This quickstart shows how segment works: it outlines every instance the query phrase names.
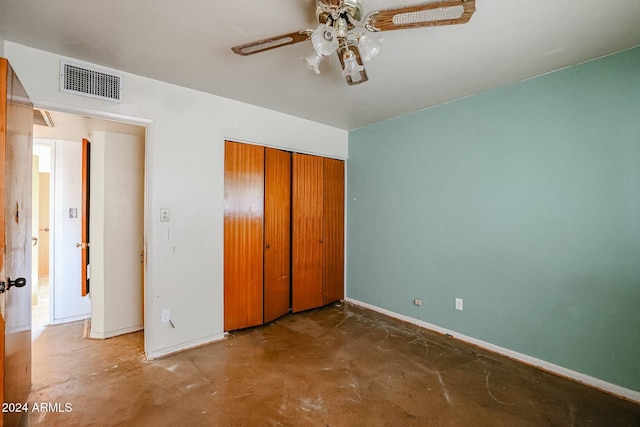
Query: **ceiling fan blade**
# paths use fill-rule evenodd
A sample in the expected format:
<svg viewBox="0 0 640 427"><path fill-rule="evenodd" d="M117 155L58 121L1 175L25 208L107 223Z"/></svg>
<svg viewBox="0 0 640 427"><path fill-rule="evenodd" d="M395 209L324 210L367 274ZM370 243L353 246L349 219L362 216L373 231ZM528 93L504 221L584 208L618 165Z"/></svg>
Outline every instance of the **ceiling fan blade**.
<svg viewBox="0 0 640 427"><path fill-rule="evenodd" d="M284 46L293 44L307 40L310 38L311 30L300 30L300 31L273 37L237 46L231 48L234 53L245 56Z"/></svg>
<svg viewBox="0 0 640 427"><path fill-rule="evenodd" d="M444 0L381 10L376 11L369 13L365 19L365 27L371 31L386 31L424 27L446 25L462 24L468 22L475 11L475 0Z"/></svg>

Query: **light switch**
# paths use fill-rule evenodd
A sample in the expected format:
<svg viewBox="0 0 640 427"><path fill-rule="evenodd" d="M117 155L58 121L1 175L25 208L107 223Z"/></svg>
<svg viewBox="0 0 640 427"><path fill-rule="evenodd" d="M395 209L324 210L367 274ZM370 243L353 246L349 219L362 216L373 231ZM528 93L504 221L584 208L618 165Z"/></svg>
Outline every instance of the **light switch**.
<svg viewBox="0 0 640 427"><path fill-rule="evenodd" d="M163 222L169 222L170 218L170 213L169 209L165 208L161 208L163 209L160 209L160 221Z"/></svg>

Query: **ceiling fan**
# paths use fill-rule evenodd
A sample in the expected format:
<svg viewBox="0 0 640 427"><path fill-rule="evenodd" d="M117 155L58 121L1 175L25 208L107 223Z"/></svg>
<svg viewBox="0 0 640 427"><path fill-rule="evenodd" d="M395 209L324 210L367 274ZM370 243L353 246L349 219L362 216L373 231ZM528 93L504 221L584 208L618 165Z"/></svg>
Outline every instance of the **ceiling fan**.
<svg viewBox="0 0 640 427"><path fill-rule="evenodd" d="M356 85L368 80L363 61L368 61L379 52L383 40L380 36L376 37L370 33L432 26L462 24L468 22L475 11L475 0L437 0L423 3L373 11L364 16L362 0L316 0L316 14L319 25L314 30L306 29L237 46L231 48L234 53L245 56L311 39L315 53L304 59L310 69L319 74L319 64L323 58L336 52L342 69L342 73L349 85Z"/></svg>

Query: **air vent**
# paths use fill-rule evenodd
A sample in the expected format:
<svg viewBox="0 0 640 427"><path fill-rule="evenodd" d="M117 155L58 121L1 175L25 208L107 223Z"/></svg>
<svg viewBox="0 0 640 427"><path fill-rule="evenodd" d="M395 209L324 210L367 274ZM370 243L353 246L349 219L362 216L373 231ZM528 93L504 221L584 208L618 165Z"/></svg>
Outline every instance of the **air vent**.
<svg viewBox="0 0 640 427"><path fill-rule="evenodd" d="M61 61L60 74L60 91L103 100L120 103L122 102L122 77L118 75Z"/></svg>
<svg viewBox="0 0 640 427"><path fill-rule="evenodd" d="M34 107L33 114L33 124L36 125L50 127L55 127L49 111L43 110Z"/></svg>

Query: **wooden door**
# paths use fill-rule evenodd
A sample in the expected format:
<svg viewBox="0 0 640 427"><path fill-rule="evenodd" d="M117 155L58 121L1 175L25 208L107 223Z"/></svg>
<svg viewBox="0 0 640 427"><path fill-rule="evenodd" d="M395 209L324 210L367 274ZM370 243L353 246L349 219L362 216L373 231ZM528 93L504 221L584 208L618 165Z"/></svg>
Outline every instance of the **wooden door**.
<svg viewBox="0 0 640 427"><path fill-rule="evenodd" d="M344 161L334 159L324 158L323 183L323 299L324 305L344 299L344 199L345 195L344 176Z"/></svg>
<svg viewBox="0 0 640 427"><path fill-rule="evenodd" d="M323 302L323 209L323 157L299 154L293 154L292 195L292 285L293 312L296 312L322 306Z"/></svg>
<svg viewBox="0 0 640 427"><path fill-rule="evenodd" d="M5 286L4 292L0 293L0 402L27 402L31 384L31 191L32 131L33 107L24 89L6 59L0 58L0 280ZM0 425L10 426L19 424L21 414L7 412L0 415ZM24 286L7 288L14 280L24 278L24 282L19 281L15 284Z"/></svg>
<svg viewBox="0 0 640 427"><path fill-rule="evenodd" d="M291 177L291 154L287 152L266 147L265 158L265 205L264 248L264 324L287 313L290 307L290 257Z"/></svg>
<svg viewBox="0 0 640 427"><path fill-rule="evenodd" d="M224 327L225 331L263 324L263 256L264 196L264 147L225 141L225 167L224 190L225 203L224 212Z"/></svg>
<svg viewBox="0 0 640 427"><path fill-rule="evenodd" d="M81 251L81 295L86 296L90 291L89 261L90 241L89 229L90 207L90 141L86 139L82 139L82 164L81 168L82 184L81 231L81 241L77 245Z"/></svg>

